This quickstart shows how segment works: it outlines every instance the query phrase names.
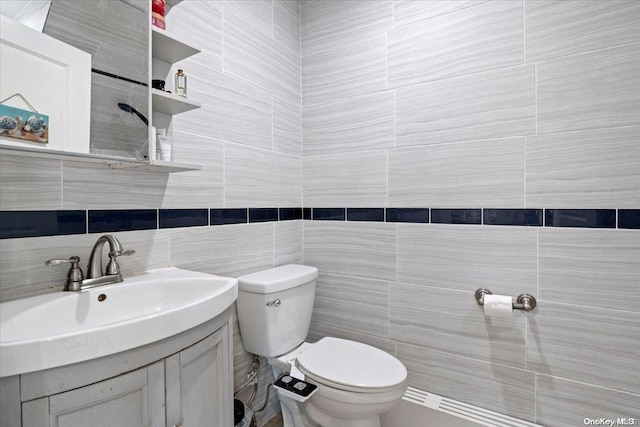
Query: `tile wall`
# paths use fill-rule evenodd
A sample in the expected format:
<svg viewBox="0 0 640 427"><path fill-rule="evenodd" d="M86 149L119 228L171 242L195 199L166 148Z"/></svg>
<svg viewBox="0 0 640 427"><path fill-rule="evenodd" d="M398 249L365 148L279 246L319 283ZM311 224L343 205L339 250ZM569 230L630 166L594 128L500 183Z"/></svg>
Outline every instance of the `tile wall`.
<svg viewBox="0 0 640 427"><path fill-rule="evenodd" d="M301 11L303 206L313 208L314 221L304 221L304 262L321 269L312 326L313 338L331 335L366 341L398 356L407 366L412 386L548 426L578 426L585 418L640 417L640 282L640 232L624 218L638 215L640 192L640 3L632 1L430 1L392 0L341 1L303 0ZM539 307L528 315L517 311L510 320L485 318L473 295L480 286L512 297L527 291L538 298ZM349 211L370 211L367 222L349 220ZM383 223L377 208L388 208Z"/></svg>
<svg viewBox="0 0 640 427"><path fill-rule="evenodd" d="M18 215L68 214L88 227L73 234L18 237L3 235L0 241L0 300L61 290L66 271L44 267L45 259L78 255L85 260L98 235L107 229L138 254L121 261L126 275L169 265L234 276L289 262L303 262L321 269L310 338L332 335L364 341L398 356L407 365L412 386L549 426L576 426L588 417L640 417L640 261L640 49L640 7L636 1L544 1L274 0L182 1L167 17L167 29L202 48L202 53L177 65L189 75L189 97L202 102L203 108L173 118L175 161L203 164L201 171L170 174L102 169L72 162L0 156L0 206L4 220ZM479 286L512 296L527 291L537 296L540 307L530 314L516 313L511 321L484 318L472 295ZM235 333L235 384L243 382L252 362ZM103 225L123 213L157 221L128 231ZM264 422L280 409L273 399L260 419ZM261 383L266 383L272 373L262 368Z"/></svg>
<svg viewBox="0 0 640 427"><path fill-rule="evenodd" d="M296 0L206 1L185 0L167 14L167 30L201 49L201 54L174 66L184 69L189 79L189 98L201 102L202 108L173 118L174 161L204 165L200 171L171 174L102 169L77 163L25 158L2 155L0 159L0 207L5 225L19 211L43 211L47 220L38 222L46 229L54 222L51 211L71 211L72 225L80 212L81 229L63 230L62 235L21 238L0 239L0 296L2 300L61 290L66 276L66 268L52 269L44 266L46 259L79 255L84 264L99 233L110 232L117 236L126 248L136 249L137 253L120 261L125 275L134 275L146 270L170 265L218 274L236 276L281 264L302 261L302 223L300 215L284 214L289 221L249 222L248 208L300 207L302 203L299 4ZM242 384L251 366L251 356L243 350L236 323L236 338L234 344L236 385ZM253 405L261 405L271 373L262 359L261 389ZM279 405L272 394L270 405L258 418L263 423L279 411ZM222 208L244 211L244 221L233 211L220 212ZM85 214L88 218L88 234L84 222Z"/></svg>

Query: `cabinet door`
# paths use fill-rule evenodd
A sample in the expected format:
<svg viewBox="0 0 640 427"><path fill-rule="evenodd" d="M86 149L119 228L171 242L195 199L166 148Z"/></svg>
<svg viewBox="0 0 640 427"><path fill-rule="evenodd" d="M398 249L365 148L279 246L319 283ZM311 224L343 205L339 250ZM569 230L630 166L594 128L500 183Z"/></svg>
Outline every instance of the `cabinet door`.
<svg viewBox="0 0 640 427"><path fill-rule="evenodd" d="M233 425L232 414L231 376L232 368L230 362L229 329L226 325L220 330L201 341L166 360L166 392L167 426L202 427L220 427Z"/></svg>
<svg viewBox="0 0 640 427"><path fill-rule="evenodd" d="M98 383L45 398L23 403L22 407L23 417L23 427L114 427L165 427L165 416L163 408L164 396L164 368L162 362Z"/></svg>

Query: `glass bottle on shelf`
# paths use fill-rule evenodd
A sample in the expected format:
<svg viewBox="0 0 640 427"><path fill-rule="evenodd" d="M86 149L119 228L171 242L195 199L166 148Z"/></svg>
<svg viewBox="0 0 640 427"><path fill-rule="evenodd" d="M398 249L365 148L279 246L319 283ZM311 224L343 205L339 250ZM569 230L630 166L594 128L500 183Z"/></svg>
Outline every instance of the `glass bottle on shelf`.
<svg viewBox="0 0 640 427"><path fill-rule="evenodd" d="M184 97L188 96L187 95L187 77L184 73L182 69L179 69L176 75L175 76L175 94Z"/></svg>

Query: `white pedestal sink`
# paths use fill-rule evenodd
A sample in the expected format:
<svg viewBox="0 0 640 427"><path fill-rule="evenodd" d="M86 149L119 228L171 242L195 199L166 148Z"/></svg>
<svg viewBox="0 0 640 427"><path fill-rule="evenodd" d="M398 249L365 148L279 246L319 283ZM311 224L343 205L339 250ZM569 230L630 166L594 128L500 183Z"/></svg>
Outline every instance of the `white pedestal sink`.
<svg viewBox="0 0 640 427"><path fill-rule="evenodd" d="M61 292L0 303L0 378L72 364L128 350L178 334L214 318L228 308L237 298L237 282L235 278L224 277L189 271L171 267L152 271L136 277L126 278L123 282L99 287L80 292Z"/></svg>

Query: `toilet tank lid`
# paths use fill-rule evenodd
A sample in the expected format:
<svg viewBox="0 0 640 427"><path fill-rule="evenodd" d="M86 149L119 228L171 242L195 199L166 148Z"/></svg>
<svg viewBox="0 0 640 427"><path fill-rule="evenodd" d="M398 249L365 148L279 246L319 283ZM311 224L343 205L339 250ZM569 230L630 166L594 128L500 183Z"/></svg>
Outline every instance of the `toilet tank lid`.
<svg viewBox="0 0 640 427"><path fill-rule="evenodd" d="M241 291L262 294L267 294L277 292L296 287L315 280L318 276L318 269L314 267L294 264L289 264L261 271L238 277L238 290Z"/></svg>

